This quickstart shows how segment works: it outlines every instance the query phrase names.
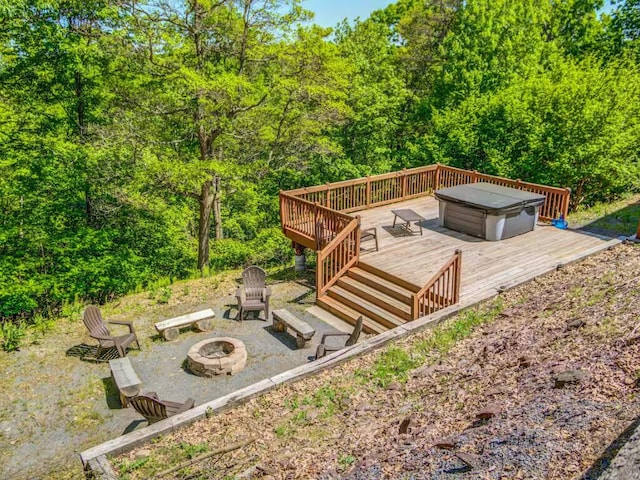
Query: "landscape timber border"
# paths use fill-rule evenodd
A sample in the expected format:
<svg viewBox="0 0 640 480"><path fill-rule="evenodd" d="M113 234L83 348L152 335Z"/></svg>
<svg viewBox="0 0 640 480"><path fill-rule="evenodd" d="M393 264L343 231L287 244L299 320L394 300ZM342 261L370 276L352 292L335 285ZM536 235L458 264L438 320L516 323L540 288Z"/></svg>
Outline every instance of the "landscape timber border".
<svg viewBox="0 0 640 480"><path fill-rule="evenodd" d="M98 480L115 480L119 478L108 457L126 452L155 438L169 433L203 418L239 405L257 396L272 390L279 386L298 381L359 356L376 350L395 340L432 328L463 310L495 297L501 293L531 281L539 277L602 251L610 249L632 238L618 237L604 242L600 245L583 251L573 256L570 261L557 264L554 268L530 272L531 275L518 281L467 299L429 315L407 323L370 338L364 341L330 354L322 358L258 382L217 399L205 403L185 412L113 439L81 452L80 457L86 472Z"/></svg>

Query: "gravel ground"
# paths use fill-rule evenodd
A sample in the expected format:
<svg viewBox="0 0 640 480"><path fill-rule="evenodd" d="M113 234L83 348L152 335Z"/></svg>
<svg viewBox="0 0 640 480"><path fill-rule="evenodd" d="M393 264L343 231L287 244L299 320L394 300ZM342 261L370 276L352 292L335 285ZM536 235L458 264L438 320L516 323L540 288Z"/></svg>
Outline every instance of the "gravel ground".
<svg viewBox="0 0 640 480"><path fill-rule="evenodd" d="M287 308L316 329L315 338L303 349L297 349L293 335L272 331L271 322L253 318L250 311L247 321L239 322L234 319L236 314L234 292L238 279L233 276L225 281L205 279L171 285L172 294L167 304L160 304L148 293L127 297L102 309L106 319L133 320L142 348L129 350L129 356L136 372L143 383L143 391L155 391L163 399L181 401L191 396L199 404L221 397L238 389L305 363L315 354L315 347L323 333L334 329L306 312L315 299L308 282L308 272L296 278L270 281L273 291L272 304L274 308ZM0 443L9 447L0 449L0 479L75 478L82 476L78 452L148 424L133 408L122 409L111 380L108 362L93 362L96 342L89 338L78 312L67 321L63 320L45 339L31 344L12 354L0 353L0 368L3 374L0 386L4 393L0 398ZM247 366L238 374L211 378L197 377L186 370L183 363L192 344L213 336L231 336L244 342L248 353ZM177 341L167 342L160 338L153 327L154 322L204 308L212 308L216 314L212 332L199 333L187 329L182 331Z"/></svg>

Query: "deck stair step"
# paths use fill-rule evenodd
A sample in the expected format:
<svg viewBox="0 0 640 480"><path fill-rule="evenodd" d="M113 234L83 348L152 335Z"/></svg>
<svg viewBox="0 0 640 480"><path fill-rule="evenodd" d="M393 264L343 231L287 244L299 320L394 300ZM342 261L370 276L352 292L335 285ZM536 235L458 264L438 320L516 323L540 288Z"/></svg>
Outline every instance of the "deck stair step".
<svg viewBox="0 0 640 480"><path fill-rule="evenodd" d="M422 288L414 284L403 279L394 276L372 265L363 262L359 262L357 266L362 269L374 274L382 279L385 279L396 285L405 289L412 292L418 292Z"/></svg>
<svg viewBox="0 0 640 480"><path fill-rule="evenodd" d="M359 296L337 285L333 285L327 292L327 295L338 300L342 303L372 319L388 328L394 328L405 323L405 320Z"/></svg>
<svg viewBox="0 0 640 480"><path fill-rule="evenodd" d="M337 300L327 295L325 295L317 300L317 305L347 322L352 325L355 325L358 317L362 314ZM382 333L388 330L388 328L363 314L363 331L368 334L377 334Z"/></svg>
<svg viewBox="0 0 640 480"><path fill-rule="evenodd" d="M351 276L343 276L338 280L337 285L342 288L375 305L401 318L405 321L411 320L411 308L409 303L401 301L385 293L385 290L381 290L369 284L361 282L357 279Z"/></svg>
<svg viewBox="0 0 640 480"><path fill-rule="evenodd" d="M384 278L379 275L379 270L374 267L369 266L360 262L357 266L350 269L347 274L350 277L375 288L385 294L408 304L411 302L412 294L418 292L419 288L409 284L405 285L400 285L390 280Z"/></svg>
<svg viewBox="0 0 640 480"><path fill-rule="evenodd" d="M322 297L317 300L317 306L353 325L361 314L364 318L364 332L369 333L380 333L401 325L411 320L411 307L414 293L418 292L420 288L404 280L389 274L375 267L360 262L334 283Z"/></svg>

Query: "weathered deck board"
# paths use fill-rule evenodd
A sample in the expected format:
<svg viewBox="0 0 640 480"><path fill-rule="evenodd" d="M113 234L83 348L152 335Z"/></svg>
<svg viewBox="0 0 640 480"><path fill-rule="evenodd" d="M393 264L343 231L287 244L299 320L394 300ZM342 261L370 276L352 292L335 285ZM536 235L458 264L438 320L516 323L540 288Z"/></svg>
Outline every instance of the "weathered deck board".
<svg viewBox="0 0 640 480"><path fill-rule="evenodd" d="M438 201L432 197L423 197L404 202L359 212L362 228L378 227L380 251L362 254L360 260L419 286L423 286L458 248L463 251L462 263L461 300L482 295L484 291L495 290L518 283L521 278L527 278L553 269L560 264L569 263L587 251L603 247L610 239L573 230L562 230L546 225L540 225L532 232L497 242L490 242L438 226ZM425 218L423 225L424 235L403 236L399 228L391 229L394 217L390 210L398 208L410 208Z"/></svg>

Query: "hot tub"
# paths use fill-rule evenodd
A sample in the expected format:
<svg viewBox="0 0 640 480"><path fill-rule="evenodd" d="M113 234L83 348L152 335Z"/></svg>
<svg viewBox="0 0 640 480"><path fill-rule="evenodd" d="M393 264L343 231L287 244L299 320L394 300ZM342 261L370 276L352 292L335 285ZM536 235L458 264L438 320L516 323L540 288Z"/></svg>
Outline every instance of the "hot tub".
<svg viewBox="0 0 640 480"><path fill-rule="evenodd" d="M538 208L544 204L545 196L517 189L486 183L474 183L436 190L435 195L439 202L439 217L440 225L447 228L492 241L502 240L534 230L538 217Z"/></svg>

